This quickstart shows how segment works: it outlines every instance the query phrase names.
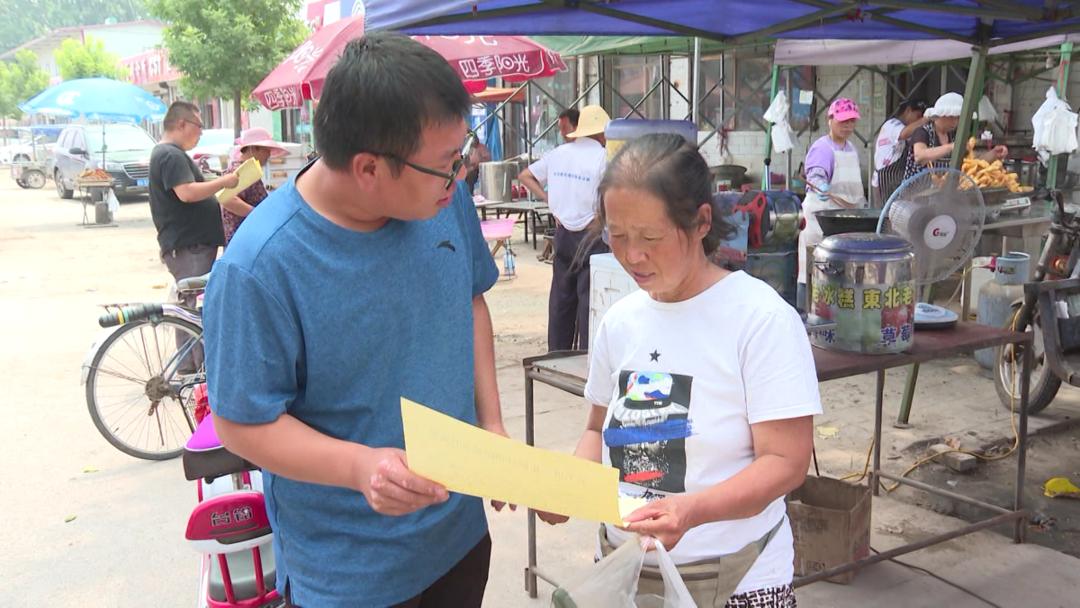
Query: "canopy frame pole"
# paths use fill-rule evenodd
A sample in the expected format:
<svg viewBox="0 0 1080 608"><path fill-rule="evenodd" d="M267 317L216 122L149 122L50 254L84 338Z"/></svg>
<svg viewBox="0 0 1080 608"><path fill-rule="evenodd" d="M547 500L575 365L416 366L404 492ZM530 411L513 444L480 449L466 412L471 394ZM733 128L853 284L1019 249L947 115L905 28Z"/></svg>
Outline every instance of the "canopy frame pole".
<svg viewBox="0 0 1080 608"><path fill-rule="evenodd" d="M527 81L525 110L526 114L524 123L526 128L526 139L525 143L526 153L530 161L533 157L533 153L534 142L532 118L533 112L533 96L532 92L533 84Z"/></svg>
<svg viewBox="0 0 1080 608"><path fill-rule="evenodd" d="M984 46L974 47L965 87L964 100L956 133L950 165L952 169L959 169L967 151L966 142L973 131L972 116L982 96L988 51L988 47Z"/></svg>
<svg viewBox="0 0 1080 608"><path fill-rule="evenodd" d="M764 191L768 190L771 183L771 156L773 148L771 134L774 125L771 123L767 123L766 134L764 164L764 170L761 181L761 189ZM772 68L769 102L771 104L777 95L779 78L780 67L774 64Z"/></svg>
<svg viewBox="0 0 1080 608"><path fill-rule="evenodd" d="M700 93L701 80L701 39L695 36L693 42L691 89L691 119L697 129L698 127L700 114L698 101Z"/></svg>
<svg viewBox="0 0 1080 608"><path fill-rule="evenodd" d="M1063 42L1060 48L1060 59L1058 67L1058 76L1056 86L1056 91L1059 98L1064 101L1067 91L1073 46L1073 42ZM1052 155L1049 160L1047 174L1047 188L1054 192L1057 187L1057 179L1059 164L1059 155Z"/></svg>

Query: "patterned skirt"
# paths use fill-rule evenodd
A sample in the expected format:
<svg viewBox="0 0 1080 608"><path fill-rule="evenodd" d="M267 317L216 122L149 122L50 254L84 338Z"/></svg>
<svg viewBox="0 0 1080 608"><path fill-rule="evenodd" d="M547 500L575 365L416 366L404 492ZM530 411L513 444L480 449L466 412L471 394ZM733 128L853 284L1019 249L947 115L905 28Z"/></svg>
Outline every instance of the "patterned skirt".
<svg viewBox="0 0 1080 608"><path fill-rule="evenodd" d="M725 608L796 608L796 598L792 585L774 587L756 590L731 596L725 604Z"/></svg>

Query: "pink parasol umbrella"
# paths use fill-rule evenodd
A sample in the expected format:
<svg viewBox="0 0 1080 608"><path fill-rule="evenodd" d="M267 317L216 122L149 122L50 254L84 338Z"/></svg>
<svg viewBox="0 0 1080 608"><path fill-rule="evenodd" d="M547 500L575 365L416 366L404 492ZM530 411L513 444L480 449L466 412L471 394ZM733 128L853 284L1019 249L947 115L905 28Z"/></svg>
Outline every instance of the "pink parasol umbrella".
<svg viewBox="0 0 1080 608"><path fill-rule="evenodd" d="M514 36L415 36L414 39L441 54L461 78L470 92L483 91L487 79L497 77L512 81L518 81L549 76L566 69L566 65L558 54L524 37ZM364 26L362 17L358 16L332 23L316 32L295 50L256 87L252 94L269 110L300 107L305 99L319 100L326 75L348 42L363 35Z"/></svg>

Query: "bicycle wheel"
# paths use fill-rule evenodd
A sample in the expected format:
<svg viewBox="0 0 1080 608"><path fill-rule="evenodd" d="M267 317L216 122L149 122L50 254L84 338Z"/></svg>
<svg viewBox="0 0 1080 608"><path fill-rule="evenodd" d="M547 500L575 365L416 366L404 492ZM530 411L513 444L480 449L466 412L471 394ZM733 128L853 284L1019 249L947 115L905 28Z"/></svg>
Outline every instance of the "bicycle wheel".
<svg viewBox="0 0 1080 608"><path fill-rule="evenodd" d="M194 385L205 380L202 345L202 329L194 323L174 317L127 322L104 340L91 361L86 383L87 406L95 426L113 446L134 457L152 460L165 460L177 457L195 428L193 390Z"/></svg>

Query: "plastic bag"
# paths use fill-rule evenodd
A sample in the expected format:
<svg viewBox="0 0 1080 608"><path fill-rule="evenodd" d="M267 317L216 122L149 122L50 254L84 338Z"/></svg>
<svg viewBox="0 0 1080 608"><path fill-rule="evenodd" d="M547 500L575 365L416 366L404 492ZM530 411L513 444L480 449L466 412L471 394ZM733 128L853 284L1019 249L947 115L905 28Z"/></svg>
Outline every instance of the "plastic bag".
<svg viewBox="0 0 1080 608"><path fill-rule="evenodd" d="M552 592L551 608L697 608L672 559L660 542L654 539L648 539L656 546L658 563L663 578L665 593L664 597L637 594L638 582L646 550L640 542L628 541L588 569L582 576Z"/></svg>
<svg viewBox="0 0 1080 608"><path fill-rule="evenodd" d="M1074 152L1078 146L1077 131L1078 115L1070 111L1069 104L1059 99L1054 88L1050 87L1046 94L1046 100L1040 107L1033 117L1032 122L1034 132L1033 139L1033 148L1040 152L1044 151L1050 155Z"/></svg>
<svg viewBox="0 0 1080 608"><path fill-rule="evenodd" d="M762 117L773 125L770 131L774 151L781 153L787 152L793 148L793 134L788 119L790 104L784 91L779 91Z"/></svg>
<svg viewBox="0 0 1080 608"><path fill-rule="evenodd" d="M664 597L640 595L636 598L638 608L697 608L696 604L682 579L674 562L659 540L654 540L658 564L664 584Z"/></svg>
<svg viewBox="0 0 1080 608"><path fill-rule="evenodd" d="M978 120L984 122L995 122L998 118L998 114L991 101L987 96L983 95L979 102L977 112Z"/></svg>
<svg viewBox="0 0 1080 608"><path fill-rule="evenodd" d="M552 608L636 608L635 599L641 567L644 559L645 551L640 542L627 542L589 568L580 578L560 587L553 592L551 604Z"/></svg>
<svg viewBox="0 0 1080 608"><path fill-rule="evenodd" d="M110 214L116 214L119 209L119 202L117 197L112 189L109 189L106 199L106 205Z"/></svg>

